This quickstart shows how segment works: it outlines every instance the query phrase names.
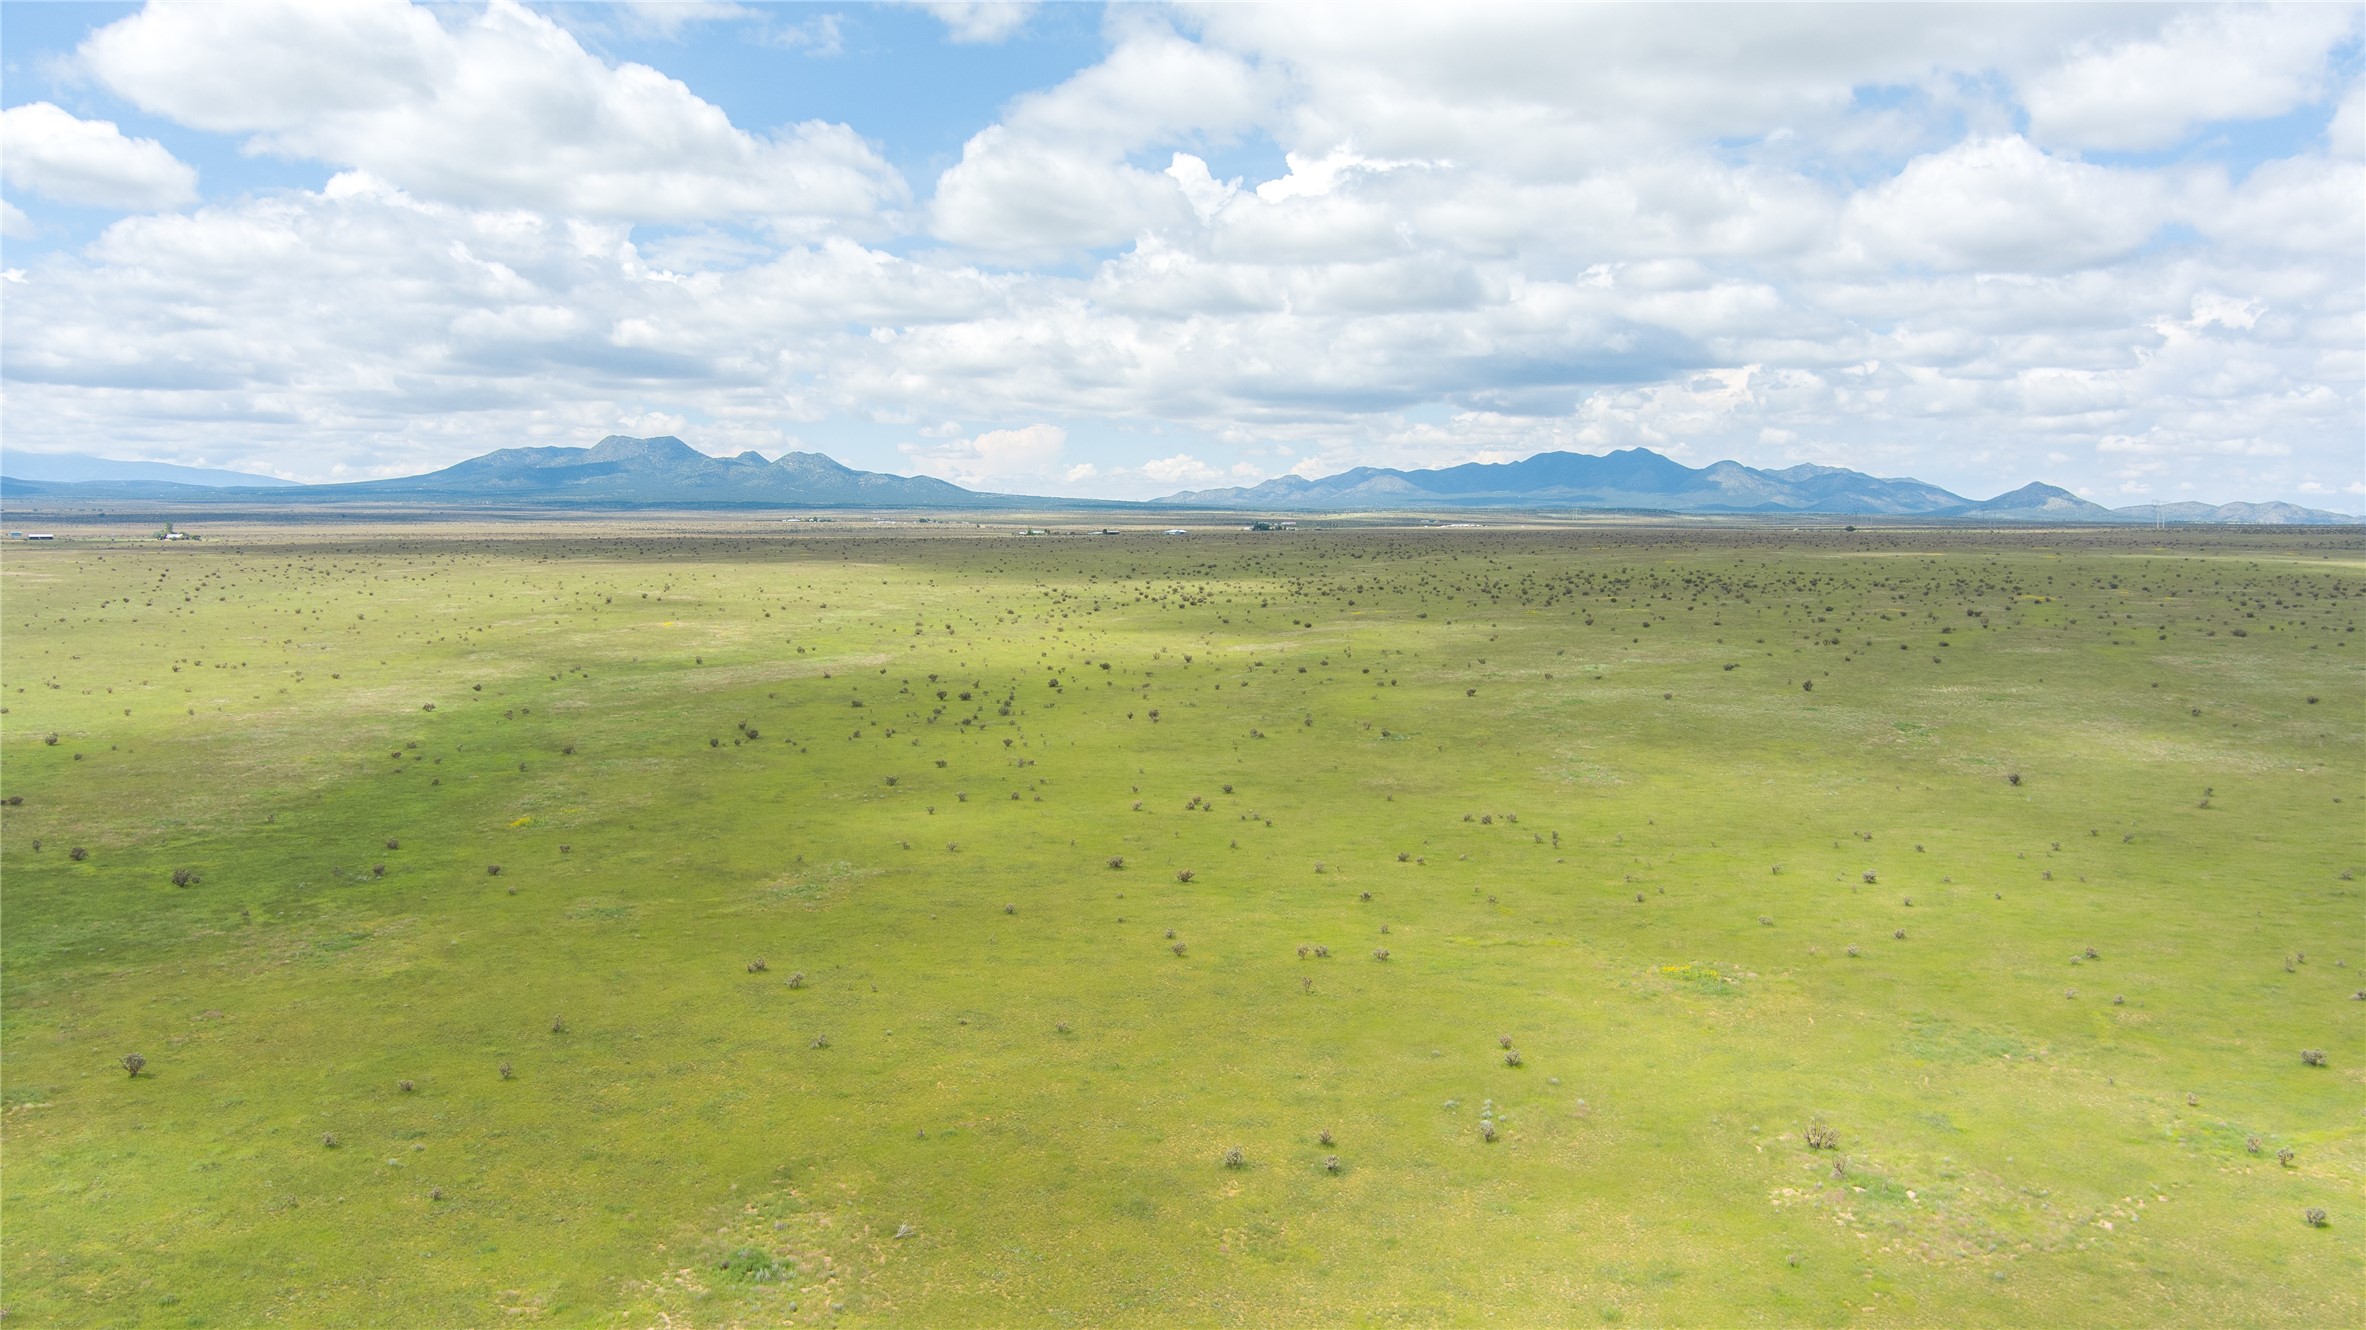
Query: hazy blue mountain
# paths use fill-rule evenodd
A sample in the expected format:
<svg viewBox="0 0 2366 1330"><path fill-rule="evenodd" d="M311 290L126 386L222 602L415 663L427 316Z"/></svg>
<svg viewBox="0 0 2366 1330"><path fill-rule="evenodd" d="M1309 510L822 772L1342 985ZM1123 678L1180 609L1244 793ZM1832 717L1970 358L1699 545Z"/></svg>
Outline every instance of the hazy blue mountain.
<svg viewBox="0 0 2366 1330"><path fill-rule="evenodd" d="M1638 510L1706 514L1885 516L1998 522L2211 523L2323 524L2357 522L2357 518L2282 503L2174 504L2110 509L2041 483L1977 502L1913 478L1887 478L1815 464L1767 471L1724 460L1696 469L1640 447L1599 456L1555 451L1508 463L1473 463L1425 471L1361 467L1323 478L1282 477L1252 487L1186 492L1150 502L1153 507L1321 511L1509 508ZM170 474L65 480L6 471L0 489L9 500L54 499L85 502L121 499L257 508L341 504L515 507L801 507L975 509L1058 506L1129 508L1137 505L977 493L940 480L860 471L817 453L712 457L671 436L640 438L617 435L588 448L551 446L500 449L424 475L328 485L293 485L263 477L191 482L186 476L236 476L158 464L103 463ZM32 458L67 455L7 454L6 468Z"/></svg>
<svg viewBox="0 0 2366 1330"><path fill-rule="evenodd" d="M728 458L709 457L671 435L645 439L611 435L590 448L548 446L502 449L423 475L358 482L278 488L207 488L149 480L104 480L69 484L8 476L0 486L12 498L151 499L263 506L363 503L470 506L971 508L1009 506L1027 501L1008 496L980 494L929 477L905 477L854 470L818 453L790 453L773 462L752 451Z"/></svg>
<svg viewBox="0 0 2366 1330"><path fill-rule="evenodd" d="M2277 501L2264 503L2236 502L2216 505L2194 502L2119 507L2111 511L2120 519L2140 523L2208 523L2320 525L2358 523L2361 517L2305 507Z"/></svg>
<svg viewBox="0 0 2366 1330"><path fill-rule="evenodd" d="M114 482L156 482L205 487L294 487L298 482L241 472L150 462L114 460L77 453L42 453L0 449L0 474L18 480L63 483Z"/></svg>
<svg viewBox="0 0 2366 1330"><path fill-rule="evenodd" d="M316 488L352 499L424 498L635 505L765 505L959 507L1008 503L1005 497L978 494L933 478L897 476L853 470L817 453L790 453L773 462L752 451L724 459L706 455L673 436L646 438L612 435L590 448L546 447L503 449L424 475Z"/></svg>
<svg viewBox="0 0 2366 1330"><path fill-rule="evenodd" d="M1601 456L1555 451L1508 463L1473 463L1433 470L1362 468L1315 480L1289 476L1252 487L1181 493L1162 502L1223 507L1361 508L1370 507L1557 507L1644 509L1690 512L1924 514L1967 505L1967 499L1918 480L1881 478L1837 467L1802 466L1769 472L1726 460L1696 469L1640 447Z"/></svg>
<svg viewBox="0 0 2366 1330"><path fill-rule="evenodd" d="M2151 522L2152 507L2111 510L2050 485L2033 484L1989 500L1974 501L1917 479L1878 477L1843 468L1809 465L1766 471L1725 460L1694 469L1644 448L1592 455L1553 451L1510 463L1474 463L1425 471L1362 467L1323 478L1283 477L1254 486L1177 493L1158 502L1169 505L1243 509L1340 510L1451 508L1616 509L1694 513L1904 516L1995 521ZM2356 517L2280 504L2173 505L2168 521L2322 523L2356 522Z"/></svg>

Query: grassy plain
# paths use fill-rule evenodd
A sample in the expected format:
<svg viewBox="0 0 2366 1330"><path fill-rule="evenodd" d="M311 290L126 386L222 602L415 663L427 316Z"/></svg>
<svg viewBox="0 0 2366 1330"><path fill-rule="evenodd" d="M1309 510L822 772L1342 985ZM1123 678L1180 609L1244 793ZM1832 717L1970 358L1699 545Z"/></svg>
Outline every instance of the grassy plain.
<svg viewBox="0 0 2366 1330"><path fill-rule="evenodd" d="M2366 921L2361 911L2366 545L2354 532L1789 532L1744 527L1146 533L1101 537L615 525L236 532L195 545L82 537L5 551L4 676L5 1305L12 1323L75 1326L1002 1324L2356 1325L2366 1320Z"/></svg>

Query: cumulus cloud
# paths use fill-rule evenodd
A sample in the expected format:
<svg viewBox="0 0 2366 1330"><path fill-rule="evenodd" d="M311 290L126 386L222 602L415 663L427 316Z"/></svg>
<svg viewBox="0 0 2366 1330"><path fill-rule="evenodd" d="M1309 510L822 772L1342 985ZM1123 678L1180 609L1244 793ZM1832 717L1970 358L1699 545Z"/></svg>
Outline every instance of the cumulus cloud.
<svg viewBox="0 0 2366 1330"><path fill-rule="evenodd" d="M2323 96L2333 48L2359 36L2359 10L2350 5L2229 6L2177 15L2158 34L2116 43L2084 43L2071 59L2028 80L2023 92L2032 132L2042 141L2083 148L2146 149L2176 144L2204 124L2275 117Z"/></svg>
<svg viewBox="0 0 2366 1330"><path fill-rule="evenodd" d="M1913 160L1898 175L1852 198L1845 222L1850 239L1876 262L1906 262L1940 268L2000 268L2038 270L2095 263L2123 254L2144 242L2169 216L2165 183L2148 173L2114 170L2048 155L2017 135L1973 140Z"/></svg>
<svg viewBox="0 0 2366 1330"><path fill-rule="evenodd" d="M173 208L197 198L197 173L153 139L126 137L114 122L80 119L49 102L34 102L0 111L0 140L5 140L5 152L0 154L0 170L9 184L64 203L132 210Z"/></svg>
<svg viewBox="0 0 2366 1330"><path fill-rule="evenodd" d="M990 488L996 484L1022 478L1039 479L1054 475L1067 438L1066 430L1056 425L1038 423L1018 428L984 431L972 437L934 446L903 445L901 450L918 471L971 488Z"/></svg>
<svg viewBox="0 0 2366 1330"><path fill-rule="evenodd" d="M987 489L1136 496L1370 463L1412 466L1646 445L1686 460L1844 464L1988 494L2035 477L2105 491L2170 475L2226 497L2268 497L2355 474L2366 396L2356 349L2366 320L2366 146L2358 84L2336 92L2295 52L2324 47L2322 11L1731 9L1705 32L1695 11L1481 5L1391 14L1283 6L1111 15L1103 57L976 126L922 208L843 126L751 134L657 70L608 63L526 9L432 12L378 3L287 10L156 7L95 34L84 59L102 83L188 125L341 168L328 185L121 221L85 247L42 252L0 305L12 442L109 437L307 472L417 469L514 441L580 442L631 421L674 421L712 452L830 436L856 465L916 469ZM2237 173L2197 149L2155 165L2079 155L2125 134L2090 109L2104 63L2150 88L2219 23L2238 52L2224 89L2196 94L2210 126L2277 103L2322 110L2260 131L2286 145Z"/></svg>
<svg viewBox="0 0 2366 1330"><path fill-rule="evenodd" d="M555 23L508 0L496 0L448 28L426 9L396 0L327 5L259 0L246 5L157 4L94 33L80 48L81 62L106 86L143 109L207 131L246 134L249 150L361 168L421 196L479 205L642 220L755 217L791 227L863 221L903 202L903 181L849 127L810 120L761 137L744 131L681 83L642 63L607 64Z"/></svg>
<svg viewBox="0 0 2366 1330"><path fill-rule="evenodd" d="M1019 98L1001 120L965 143L961 161L940 175L930 213L933 234L960 246L999 253L1038 254L1117 244L1148 230L1177 225L1193 215L1187 180L1134 166L1125 156L1154 139L1227 137L1250 127L1270 102L1270 81L1244 61L1161 28L1127 35L1104 60L1046 91Z"/></svg>
<svg viewBox="0 0 2366 1330"><path fill-rule="evenodd" d="M1202 461L1189 453L1180 453L1170 456L1151 460L1142 464L1140 470L1143 475L1162 485L1174 485L1188 483L1205 484L1224 480L1226 476L1223 471Z"/></svg>

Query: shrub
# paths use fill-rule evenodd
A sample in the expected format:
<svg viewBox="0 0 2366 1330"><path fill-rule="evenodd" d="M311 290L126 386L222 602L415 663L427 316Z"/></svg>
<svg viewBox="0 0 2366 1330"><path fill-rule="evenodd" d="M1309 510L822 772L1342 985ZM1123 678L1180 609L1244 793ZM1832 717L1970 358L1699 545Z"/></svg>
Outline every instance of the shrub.
<svg viewBox="0 0 2366 1330"><path fill-rule="evenodd" d="M415 1088L413 1081L409 1079L402 1079L397 1082L398 1092L407 1094L414 1092Z"/></svg>
<svg viewBox="0 0 2366 1330"><path fill-rule="evenodd" d="M563 1015L554 1015L551 1022L550 1031L554 1034L563 1034L568 1030Z"/></svg>
<svg viewBox="0 0 2366 1330"><path fill-rule="evenodd" d="M124 1067L130 1077L137 1078L146 1064L145 1058L137 1053L130 1053L123 1056L120 1060L120 1065Z"/></svg>
<svg viewBox="0 0 2366 1330"><path fill-rule="evenodd" d="M1523 1066L1522 1055L1515 1049L1506 1051L1503 1056L1504 1063L1509 1067L1517 1068Z"/></svg>
<svg viewBox="0 0 2366 1330"><path fill-rule="evenodd" d="M1227 1148L1223 1153L1221 1161L1223 1167L1234 1169L1244 1168L1246 1164L1245 1150L1236 1145Z"/></svg>
<svg viewBox="0 0 2366 1330"><path fill-rule="evenodd" d="M792 989L800 989L806 985L806 975L800 971L791 974L786 981L786 986Z"/></svg>
<svg viewBox="0 0 2366 1330"><path fill-rule="evenodd" d="M1506 1034L1498 1037L1499 1047L1508 1050L1513 1046L1513 1038Z"/></svg>
<svg viewBox="0 0 2366 1330"><path fill-rule="evenodd" d="M1323 1166L1327 1172L1335 1174L1341 1170L1341 1163L1338 1156L1334 1155L1325 1155Z"/></svg>
<svg viewBox="0 0 2366 1330"><path fill-rule="evenodd" d="M324 1133L321 1139L323 1147L331 1149L339 1148L340 1142L337 1136L333 1133Z"/></svg>
<svg viewBox="0 0 2366 1330"><path fill-rule="evenodd" d="M1121 870L1124 865L1124 858L1120 855L1112 855L1106 861L1107 867L1113 870Z"/></svg>
<svg viewBox="0 0 2366 1330"><path fill-rule="evenodd" d="M2291 1166L2295 1157L2295 1151L2287 1146L2279 1149L2275 1154L2280 1165L2287 1167Z"/></svg>
<svg viewBox="0 0 2366 1330"><path fill-rule="evenodd" d="M1316 944L1313 949L1313 953L1316 958L1328 958L1330 954L1326 945Z"/></svg>
<svg viewBox="0 0 2366 1330"><path fill-rule="evenodd" d="M2320 1067L2327 1065L2326 1055L2322 1050L2314 1049L2303 1049L2301 1053L2301 1059L2304 1065Z"/></svg>
<svg viewBox="0 0 2366 1330"><path fill-rule="evenodd" d="M1761 925L1770 927L1774 925L1774 921L1770 916L1760 915L1758 921Z"/></svg>
<svg viewBox="0 0 2366 1330"><path fill-rule="evenodd" d="M88 851L83 847L78 845L70 848L68 854L69 859L75 862L83 862L88 858Z"/></svg>
<svg viewBox="0 0 2366 1330"><path fill-rule="evenodd" d="M1907 934L1905 929L1899 928L1892 933L1895 940L1904 940Z"/></svg>
<svg viewBox="0 0 2366 1330"><path fill-rule="evenodd" d="M1189 883L1194 879L1195 874L1194 870L1187 869L1178 871L1176 875L1177 881L1181 883Z"/></svg>
<svg viewBox="0 0 2366 1330"><path fill-rule="evenodd" d="M432 1201L439 1202L443 1200L445 1195L443 1191L440 1187L434 1187L430 1189L429 1198Z"/></svg>
<svg viewBox="0 0 2366 1330"><path fill-rule="evenodd" d="M1869 870L1862 873L1862 881L1866 884L1874 884L1877 880L1877 874L1873 871Z"/></svg>
<svg viewBox="0 0 2366 1330"><path fill-rule="evenodd" d="M196 884L201 881L200 876L190 869L180 868L173 871L171 875L171 882L176 887L185 888Z"/></svg>
<svg viewBox="0 0 2366 1330"><path fill-rule="evenodd" d="M1059 1034L1064 1035L1071 1033L1072 1028L1069 1022L1065 1021L1061 1021L1055 1023L1055 1032Z"/></svg>
<svg viewBox="0 0 2366 1330"><path fill-rule="evenodd" d="M498 1070L499 1078L505 1081L514 1079L515 1074L512 1065L506 1061L499 1063Z"/></svg>
<svg viewBox="0 0 2366 1330"><path fill-rule="evenodd" d="M2322 1208L2311 1207L2304 1210L2303 1217L2305 1223L2311 1227L2322 1228L2329 1226L2329 1220L2326 1213ZM2312 703L2317 699L2311 698Z"/></svg>
<svg viewBox="0 0 2366 1330"><path fill-rule="evenodd" d="M746 969L748 973L766 973L769 965L764 957L758 957L747 963Z"/></svg>
<svg viewBox="0 0 2366 1330"><path fill-rule="evenodd" d="M830 1042L826 1036L817 1036L810 1044L811 1048L819 1050L827 1050L830 1046Z"/></svg>
<svg viewBox="0 0 2366 1330"><path fill-rule="evenodd" d="M500 865L496 864L488 864L486 869L488 876L498 876L502 870Z"/></svg>
<svg viewBox="0 0 2366 1330"><path fill-rule="evenodd" d="M1173 943L1171 949L1174 955L1179 957L1186 954L1187 944L1181 941Z"/></svg>
<svg viewBox="0 0 2366 1330"><path fill-rule="evenodd" d="M1015 915L1016 909L1015 904L1006 904L1003 908L1003 912L1007 915Z"/></svg>
<svg viewBox="0 0 2366 1330"><path fill-rule="evenodd" d="M1480 1123L1480 1133L1484 1141L1491 1143L1498 1139L1498 1128L1493 1120L1483 1118Z"/></svg>
<svg viewBox="0 0 2366 1330"><path fill-rule="evenodd" d="M2248 1153L2255 1155L2262 1153L2262 1145L2259 1138L2254 1135L2247 1138L2246 1143L2246 1149Z"/></svg>
<svg viewBox="0 0 2366 1330"><path fill-rule="evenodd" d="M2020 786L2022 782L2022 777L2018 772L2008 774L2006 778L2009 785L2016 787Z"/></svg>
<svg viewBox="0 0 2366 1330"><path fill-rule="evenodd" d="M386 865L382 863L373 864L370 871L373 878L383 878L386 871Z"/></svg>
<svg viewBox="0 0 2366 1330"><path fill-rule="evenodd" d="M1372 955L1375 960L1385 962L1390 958L1390 954L1387 948L1383 947L1374 949Z"/></svg>
<svg viewBox="0 0 2366 1330"><path fill-rule="evenodd" d="M1845 954L1851 957L1855 957L1859 955L1859 948L1853 944L1845 947Z"/></svg>
<svg viewBox="0 0 2366 1330"><path fill-rule="evenodd" d="M1318 1133L1318 1143L1327 1147L1334 1143L1333 1133L1326 1128Z"/></svg>
<svg viewBox="0 0 2366 1330"><path fill-rule="evenodd" d="M1810 1150L1837 1150L1839 1142L1837 1132L1821 1122L1809 1124L1803 1132L1803 1139Z"/></svg>
<svg viewBox="0 0 2366 1330"><path fill-rule="evenodd" d="M395 838L388 838L385 842L385 848L390 851L399 850L400 846L399 840Z"/></svg>

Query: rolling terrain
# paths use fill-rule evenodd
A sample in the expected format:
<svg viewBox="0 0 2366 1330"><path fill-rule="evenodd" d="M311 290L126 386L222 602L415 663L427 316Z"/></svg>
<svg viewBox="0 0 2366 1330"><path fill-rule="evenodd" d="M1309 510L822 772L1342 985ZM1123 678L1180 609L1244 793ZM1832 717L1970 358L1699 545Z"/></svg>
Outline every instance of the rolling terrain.
<svg viewBox="0 0 2366 1330"><path fill-rule="evenodd" d="M2365 542L2321 531L1359 530L1035 538L610 520L594 525L220 530L176 546L91 526L6 555L0 767L7 1314L43 1326L581 1325L2356 1324L2366 1313L2360 901Z"/></svg>

